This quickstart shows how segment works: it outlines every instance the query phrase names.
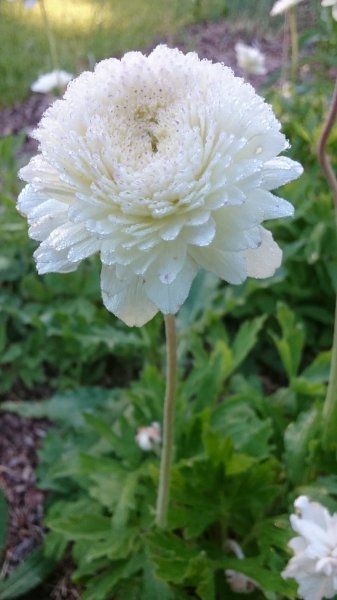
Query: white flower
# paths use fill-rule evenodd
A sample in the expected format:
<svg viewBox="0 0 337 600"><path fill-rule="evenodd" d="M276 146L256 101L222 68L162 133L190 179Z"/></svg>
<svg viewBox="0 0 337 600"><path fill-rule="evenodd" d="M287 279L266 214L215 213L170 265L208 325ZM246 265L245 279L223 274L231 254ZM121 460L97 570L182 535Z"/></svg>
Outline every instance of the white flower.
<svg viewBox="0 0 337 600"><path fill-rule="evenodd" d="M145 451L149 451L153 449L153 447L161 442L161 435L160 426L158 422L153 422L150 426L144 427L139 428L137 433L135 437L137 443L140 448Z"/></svg>
<svg viewBox="0 0 337 600"><path fill-rule="evenodd" d="M275 4L273 6L271 12L270 11L271 16L274 16L282 14L289 10L291 8L300 3L303 0L277 0Z"/></svg>
<svg viewBox="0 0 337 600"><path fill-rule="evenodd" d="M61 70L56 70L39 76L37 80L33 82L30 89L34 92L43 93L47 93L58 87L63 87L69 83L73 78L74 76L71 74Z"/></svg>
<svg viewBox="0 0 337 600"><path fill-rule="evenodd" d="M293 503L299 514L292 514L290 520L293 530L300 535L291 539L289 545L294 553L282 575L285 578L293 578L299 583L299 595L306 600L321 600L325 598L331 598L337 594L337 513L330 515L326 508L317 502L312 502L305 496L301 496Z"/></svg>
<svg viewBox="0 0 337 600"><path fill-rule="evenodd" d="M236 593L240 593L247 594L252 592L258 587L255 581L254 581L249 577L237 571L229 569L225 569L225 573L228 584L232 590ZM239 560L244 559L244 554L242 549L240 545L234 540L228 539L226 543L227 547L232 550L235 555Z"/></svg>
<svg viewBox="0 0 337 600"><path fill-rule="evenodd" d="M321 4L323 8L324 7L328 7L332 6L332 15L335 20L337 20L337 0L322 0Z"/></svg>
<svg viewBox="0 0 337 600"><path fill-rule="evenodd" d="M243 574L233 570L227 569L225 572L227 581L229 585L233 592L239 593L246 594L252 593L256 588L256 583L250 578Z"/></svg>
<svg viewBox="0 0 337 600"><path fill-rule="evenodd" d="M248 74L263 75L267 72L265 65L265 56L256 48L247 45L240 42L237 42L235 46L236 55L238 64L240 68Z"/></svg>
<svg viewBox="0 0 337 600"><path fill-rule="evenodd" d="M20 194L17 208L28 217L31 237L41 242L35 254L39 273L74 271L84 258L99 252L102 265L101 283L103 300L107 308L129 325L142 326L158 312L174 315L187 298L191 284L199 268L208 269L231 284L239 284L249 276L268 278L280 264L282 253L269 232L261 226L263 220L292 215L294 208L287 202L268 191L301 175L302 167L288 158L276 156L288 146L270 106L246 83L225 66L198 59L195 53L186 54L160 45L147 57L138 52L129 52L121 60L111 59L98 63L94 73L86 72L70 83L63 99L55 102L46 112L34 135L40 142L40 152L19 174L28 184Z"/></svg>

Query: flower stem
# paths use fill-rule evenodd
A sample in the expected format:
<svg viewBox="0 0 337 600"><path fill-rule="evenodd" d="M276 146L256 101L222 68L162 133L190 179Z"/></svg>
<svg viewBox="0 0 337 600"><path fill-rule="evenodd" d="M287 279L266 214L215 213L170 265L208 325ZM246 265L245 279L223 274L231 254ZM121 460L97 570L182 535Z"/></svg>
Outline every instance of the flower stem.
<svg viewBox="0 0 337 600"><path fill-rule="evenodd" d="M326 450L337 445L337 298L336 303L331 363L331 367L327 393L323 409L323 445ZM336 80L334 92L329 112L324 124L318 147L318 159L332 193L335 210L336 227L337 225L337 179L332 167L328 154L326 152L326 146L332 129L337 117L337 78Z"/></svg>
<svg viewBox="0 0 337 600"><path fill-rule="evenodd" d="M337 79L336 79L334 91L329 113L325 121L319 142L318 149L318 158L322 169L326 177L327 181L332 193L335 208L336 220L337 222L337 180L334 172L332 168L328 154L326 152L326 146L332 129L337 117Z"/></svg>
<svg viewBox="0 0 337 600"><path fill-rule="evenodd" d="M323 409L323 435L322 439L324 448L328 450L333 446L337 446L337 298L336 301L334 330L330 373L327 393Z"/></svg>
<svg viewBox="0 0 337 600"><path fill-rule="evenodd" d="M48 41L50 57L53 70L58 71L59 69L59 63L54 36L50 26L49 20L48 18L44 0L39 0L40 6Z"/></svg>
<svg viewBox="0 0 337 600"><path fill-rule="evenodd" d="M297 22L296 7L292 7L289 11L289 23L291 42L291 72L292 80L294 81L296 80L298 64L298 58L299 54L298 49L298 39Z"/></svg>
<svg viewBox="0 0 337 600"><path fill-rule="evenodd" d="M176 385L176 367L177 363L176 350L176 339L175 316L170 314L165 316L166 347L167 357L166 388L164 407L163 430L163 444L161 457L160 474L156 512L156 524L160 529L165 529L167 525L167 516L169 496L170 476L170 471L172 459L174 432L175 395Z"/></svg>

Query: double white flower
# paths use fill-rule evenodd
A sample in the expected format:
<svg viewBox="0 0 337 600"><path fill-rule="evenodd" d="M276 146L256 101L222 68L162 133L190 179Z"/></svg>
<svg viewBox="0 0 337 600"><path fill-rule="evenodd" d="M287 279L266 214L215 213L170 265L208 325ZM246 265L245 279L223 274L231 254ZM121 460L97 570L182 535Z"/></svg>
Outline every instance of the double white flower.
<svg viewBox="0 0 337 600"><path fill-rule="evenodd" d="M159 311L165 314L176 313L188 295L192 281L200 268L209 270L228 282L238 285L249 276L265 278L271 276L280 263L282 253L269 232L260 225L265 220L292 215L294 209L288 202L271 194L270 190L298 177L302 171L301 166L288 158L276 156L288 146L270 106L228 68L160 45L147 57L137 52L128 53L120 60L106 60L97 65L94 73L86 72L70 83L63 99L55 102L47 111L35 133L40 145L40 153L19 173L28 184L20 194L18 208L29 220L31 237L41 242L35 256L39 273L74 271L84 258L99 252L102 264L101 284L103 300L107 308L129 325L142 326Z"/></svg>
<svg viewBox="0 0 337 600"><path fill-rule="evenodd" d="M282 575L285 578L293 578L299 583L299 595L306 600L318 600L333 598L337 593L337 513L330 515L326 508L316 502L312 502L305 496L301 496L293 503L298 514L292 514L290 519L293 530L300 535L290 540L289 545L294 553Z"/></svg>

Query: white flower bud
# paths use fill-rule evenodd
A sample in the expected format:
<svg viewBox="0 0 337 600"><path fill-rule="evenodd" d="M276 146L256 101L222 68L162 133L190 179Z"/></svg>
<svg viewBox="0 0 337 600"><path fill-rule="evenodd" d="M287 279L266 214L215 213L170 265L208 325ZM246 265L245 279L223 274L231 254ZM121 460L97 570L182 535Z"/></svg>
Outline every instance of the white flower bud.
<svg viewBox="0 0 337 600"><path fill-rule="evenodd" d="M238 41L235 46L237 61L238 65L245 73L255 75L264 75L267 71L265 65L265 56L261 53L259 49L249 46Z"/></svg>
<svg viewBox="0 0 337 600"><path fill-rule="evenodd" d="M145 451L149 451L153 449L154 446L160 444L161 440L161 436L160 427L159 423L153 422L150 426L144 427L139 428L135 437L137 443L140 448Z"/></svg>
<svg viewBox="0 0 337 600"><path fill-rule="evenodd" d="M43 93L47 93L51 91L56 88L65 86L75 77L71 74L61 70L55 70L53 71L39 76L37 80L32 83L31 88L32 92Z"/></svg>

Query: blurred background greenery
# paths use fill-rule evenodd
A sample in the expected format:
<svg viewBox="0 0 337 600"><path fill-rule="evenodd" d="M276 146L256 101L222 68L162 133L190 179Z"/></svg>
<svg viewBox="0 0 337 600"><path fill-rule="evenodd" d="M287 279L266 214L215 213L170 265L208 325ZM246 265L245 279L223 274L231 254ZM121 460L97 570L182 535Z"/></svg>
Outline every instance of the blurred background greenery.
<svg viewBox="0 0 337 600"><path fill-rule="evenodd" d="M118 56L129 50L148 47L170 37L187 24L205 19L215 20L228 15L231 24L239 23L249 27L270 27L270 20L266 18L272 5L272 0L247 1L233 0L44 0L51 28L57 38L57 49L61 68L77 74L86 68L92 68L96 61L106 57ZM1 42L0 65L0 106L11 104L24 98L27 94L31 83L40 74L50 71L52 67L48 50L48 45L39 3L28 10L20 0L0 0L0 38Z"/></svg>

